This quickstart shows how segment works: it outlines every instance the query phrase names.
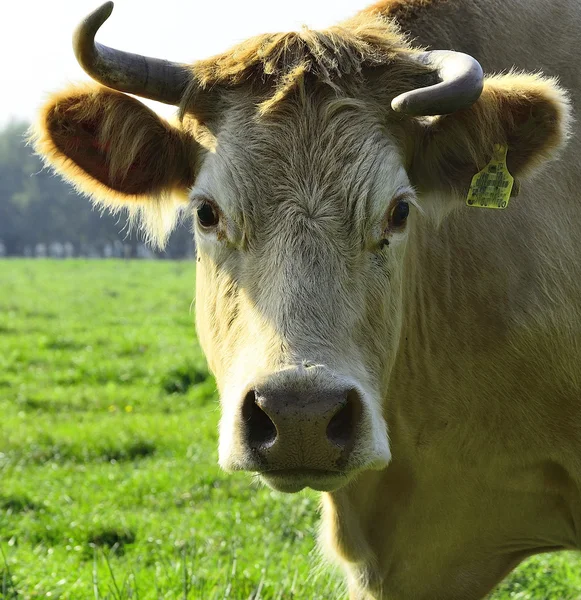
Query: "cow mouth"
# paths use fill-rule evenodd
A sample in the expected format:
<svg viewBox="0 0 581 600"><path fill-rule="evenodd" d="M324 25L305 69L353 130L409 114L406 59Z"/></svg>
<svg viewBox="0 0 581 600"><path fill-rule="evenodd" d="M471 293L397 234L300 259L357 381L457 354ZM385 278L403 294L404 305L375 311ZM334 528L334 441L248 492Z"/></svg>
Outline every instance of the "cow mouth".
<svg viewBox="0 0 581 600"><path fill-rule="evenodd" d="M259 474L266 484L278 491L289 493L296 493L307 487L317 491L325 492L334 491L346 484L348 478L346 473L341 471L336 471L312 469L300 469L275 470L264 471Z"/></svg>

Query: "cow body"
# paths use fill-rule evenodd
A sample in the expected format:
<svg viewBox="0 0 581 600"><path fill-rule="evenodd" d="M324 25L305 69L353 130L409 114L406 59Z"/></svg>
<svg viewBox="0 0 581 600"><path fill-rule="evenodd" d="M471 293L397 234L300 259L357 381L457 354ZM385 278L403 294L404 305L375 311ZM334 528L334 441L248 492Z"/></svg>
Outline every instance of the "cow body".
<svg viewBox="0 0 581 600"><path fill-rule="evenodd" d="M399 349L385 402L393 460L384 472L362 474L350 487L328 495L324 502L326 538L342 559L351 577L353 598L479 599L523 558L544 551L581 548L581 256L581 136L576 126L562 159L525 184L506 212L463 210L450 215L442 224L421 229L407 261L403 305L406 309ZM581 88L581 73L570 57L568 44L556 43L581 26L581 5L572 3L466 1L432 3L408 14L398 1L376 5L396 17L420 44L437 48L452 48L476 55L487 71L540 69L558 76L577 102Z"/></svg>
<svg viewBox="0 0 581 600"><path fill-rule="evenodd" d="M568 125L569 103L555 81L513 73L485 80L483 95L456 111L401 114L388 106L420 80L433 76L391 24L393 19L421 45L467 52L478 58L486 71L507 71L512 67L558 76L576 103L581 81L567 43L555 43L581 26L581 6L572 0L557 3L477 0L385 0L335 30L266 36L194 66L192 81L168 95L181 98L182 120L175 126L164 123L134 99L104 88L76 88L54 97L43 111L37 147L60 172L105 204L137 206L156 227L168 205L166 190L188 195L197 220L198 269L196 311L198 332L221 394L220 461L224 468L257 471L276 489L293 492L308 486L324 492L322 543L347 572L351 597L358 600L467 600L481 598L525 557L543 551L580 548L581 486L581 278L580 133L576 124L560 157L529 176L564 143ZM508 166L520 182L520 193L505 210L469 209L464 202L471 177L489 161L494 144L508 145Z"/></svg>

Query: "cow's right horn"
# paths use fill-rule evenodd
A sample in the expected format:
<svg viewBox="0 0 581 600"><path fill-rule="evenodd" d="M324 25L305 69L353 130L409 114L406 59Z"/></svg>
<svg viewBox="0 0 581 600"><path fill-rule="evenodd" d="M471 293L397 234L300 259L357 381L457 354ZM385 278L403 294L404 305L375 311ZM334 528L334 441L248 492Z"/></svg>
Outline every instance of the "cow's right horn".
<svg viewBox="0 0 581 600"><path fill-rule="evenodd" d="M484 76L479 62L471 56L463 53L451 51L429 51L419 53L416 57L419 62L435 70L440 81L430 86L414 89L399 95L393 99L391 105L393 110L415 116L424 116L448 114L470 106L476 102L482 93Z"/></svg>
<svg viewBox="0 0 581 600"><path fill-rule="evenodd" d="M96 32L109 17L113 9L113 1L105 3L85 18L76 29L73 36L73 48L77 59L82 68L94 79L110 88L172 105L178 105L191 77L187 65L125 52L96 43L94 39Z"/></svg>

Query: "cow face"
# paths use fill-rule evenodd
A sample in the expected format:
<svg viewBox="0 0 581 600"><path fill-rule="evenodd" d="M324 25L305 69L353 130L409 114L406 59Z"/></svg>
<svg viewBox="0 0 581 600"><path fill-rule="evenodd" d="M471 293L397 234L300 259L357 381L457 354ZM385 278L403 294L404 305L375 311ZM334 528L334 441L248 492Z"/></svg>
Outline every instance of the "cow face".
<svg viewBox="0 0 581 600"><path fill-rule="evenodd" d="M390 457L385 408L391 370L399 345L405 291L414 277L414 240L422 229L422 212L440 219L455 206L460 207L472 176L490 160L495 143L509 146L509 169L518 177L550 155L566 135L567 99L552 79L512 74L487 80L476 92L461 90L464 104L459 106L452 96L475 77L470 60L461 79L438 89L436 106L430 103L430 91L412 89L418 71L409 48L393 51L393 33L383 21L372 21L361 39L362 23L324 35L310 32L266 39L228 54L224 81L209 93L190 82L187 92L182 84L183 68L176 69L170 92L150 75L169 72L168 64L153 64L146 73L119 76L119 67L133 60L129 55L108 65L106 52L95 70L98 77L113 69L111 80L133 94L143 84L143 95L172 102L183 94L181 121L176 126L166 123L135 99L99 86L73 88L52 97L42 111L35 146L56 169L94 199L114 208L125 206L141 217L152 237L171 226L176 204L189 207L194 215L198 256L196 314L200 339L219 386L221 398L220 461L224 468L257 471L275 488L294 492L306 486L321 490L337 489L362 470L384 468ZM297 66L275 91L276 105L263 112L265 86L248 79L260 50L264 77L274 70L265 48L276 58ZM309 77L295 60L306 47L320 62L309 67ZM251 70L228 87L226 81L237 73L231 56L238 56ZM376 44L370 58L382 57L382 65L351 64ZM345 54L341 84L331 80L329 69ZM93 60L97 51L81 47L81 60ZM415 118L439 111L451 113L441 117ZM334 58L325 55L329 46L339 53ZM220 59L205 69L213 74ZM143 60L130 67L141 70Z"/></svg>
<svg viewBox="0 0 581 600"><path fill-rule="evenodd" d="M206 155L190 199L195 214L198 255L196 312L199 336L219 384L223 407L219 459L224 468L260 471L272 486L290 491L309 485L318 489L331 489L361 468L382 468L390 458L381 400L399 336L402 267L411 222L416 218L415 195L403 164L401 150L368 104L352 100L324 100L316 97L288 103L281 112L257 120L252 106L231 111L216 138L215 151Z"/></svg>

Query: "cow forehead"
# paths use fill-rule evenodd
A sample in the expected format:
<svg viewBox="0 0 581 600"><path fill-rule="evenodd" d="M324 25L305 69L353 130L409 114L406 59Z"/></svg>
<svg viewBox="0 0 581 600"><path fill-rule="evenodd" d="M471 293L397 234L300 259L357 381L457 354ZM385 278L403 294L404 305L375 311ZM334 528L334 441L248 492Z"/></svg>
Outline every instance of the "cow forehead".
<svg viewBox="0 0 581 600"><path fill-rule="evenodd" d="M209 194L234 219L244 214L246 223L253 218L277 217L281 208L292 205L310 216L327 213L373 217L378 211L382 212L398 189L409 184L400 148L386 121L363 102L348 97L322 102L304 99L300 102L288 103L274 115L259 119L253 106L228 111L220 128L213 151L208 153L203 163L193 193Z"/></svg>

